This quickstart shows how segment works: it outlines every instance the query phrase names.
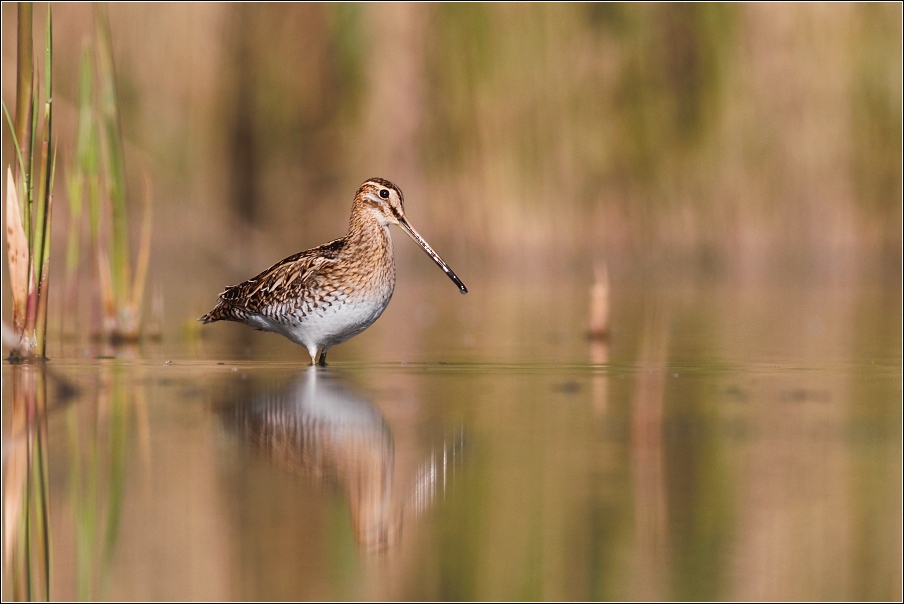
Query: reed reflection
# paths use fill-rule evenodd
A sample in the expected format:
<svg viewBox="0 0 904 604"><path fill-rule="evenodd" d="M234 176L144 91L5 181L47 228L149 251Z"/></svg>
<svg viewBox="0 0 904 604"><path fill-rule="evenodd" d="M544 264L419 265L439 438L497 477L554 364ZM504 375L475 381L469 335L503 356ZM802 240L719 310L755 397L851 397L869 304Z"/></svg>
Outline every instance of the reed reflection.
<svg viewBox="0 0 904 604"><path fill-rule="evenodd" d="M49 600L49 555L47 427L46 373L42 365L11 365L9 432L5 434L3 449L3 532L4 549L3 578L3 600Z"/></svg>
<svg viewBox="0 0 904 604"><path fill-rule="evenodd" d="M663 434L663 412L665 401L665 380L668 357L668 316L666 310L656 303L645 318L631 410L630 427L630 456L634 482L634 499L636 543L633 562L635 583L631 591L641 599L658 600L668 599L668 576L670 564L670 534L668 522L668 501L665 476Z"/></svg>
<svg viewBox="0 0 904 604"><path fill-rule="evenodd" d="M50 563L52 542L49 515L50 492L48 438L48 414L64 413L68 438L64 454L55 457L56 466L69 467L65 488L56 490L64 515L71 514L75 544L73 577L63 571L54 574L53 589L59 598L74 599L66 594L71 578L76 598L82 600L104 599L109 584L112 555L117 543L121 513L126 487L127 461L131 447L133 430L130 409L143 403L143 391L135 377L113 367L102 367L96 385L86 390L44 364L14 364L4 368L4 382L8 381L9 407L4 410L5 427L3 449L3 497L4 535L3 594L5 599L26 600L50 600L51 578ZM147 424L139 421L139 438L146 442ZM70 537L64 529L63 542Z"/></svg>
<svg viewBox="0 0 904 604"><path fill-rule="evenodd" d="M284 390L274 393L255 392L248 400L237 400L220 408L224 418L243 438L275 464L289 472L312 479L322 486L338 484L347 496L354 535L360 547L368 552L383 552L397 545L401 538L403 518L406 514L420 515L435 499L437 489L445 485L449 461L458 450L445 451L436 460L434 454L417 470L413 486L400 495L399 489L394 487L395 449L392 433L381 412L370 401L355 393L340 375L329 369L310 367L305 370Z"/></svg>
<svg viewBox="0 0 904 604"><path fill-rule="evenodd" d="M67 448L65 453L69 476L67 497L70 506L77 545L74 553L75 571L75 599L82 600L108 599L113 577L114 555L120 547L120 537L127 494L133 489L139 489L145 497L150 497L151 488L147 481L151 465L150 442L150 422L147 409L147 388L143 385L144 371L131 369L123 364L104 361L99 367L93 386L86 391L81 403L70 408L66 415ZM138 348L132 345L114 346L104 344L98 349L102 357L131 360L139 357ZM142 463L138 468L130 465L130 457L138 452Z"/></svg>

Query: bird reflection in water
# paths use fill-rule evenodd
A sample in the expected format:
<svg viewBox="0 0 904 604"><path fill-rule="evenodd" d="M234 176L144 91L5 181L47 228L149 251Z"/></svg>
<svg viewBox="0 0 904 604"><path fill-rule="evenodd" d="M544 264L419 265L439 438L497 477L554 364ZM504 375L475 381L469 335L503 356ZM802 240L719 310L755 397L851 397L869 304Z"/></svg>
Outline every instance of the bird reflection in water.
<svg viewBox="0 0 904 604"><path fill-rule="evenodd" d="M347 495L354 534L359 545L368 552L383 552L400 542L404 515L416 516L427 510L436 498L437 492L445 488L450 472L460 461L461 437L437 454L429 455L417 470L413 483L400 498L393 484L395 454L392 433L381 412L369 401L349 389L341 376L331 370L312 366L304 370L284 391L268 394L257 392L250 400L238 401L221 409L224 417L242 437L275 464L292 473L310 478L321 484L338 484Z"/></svg>

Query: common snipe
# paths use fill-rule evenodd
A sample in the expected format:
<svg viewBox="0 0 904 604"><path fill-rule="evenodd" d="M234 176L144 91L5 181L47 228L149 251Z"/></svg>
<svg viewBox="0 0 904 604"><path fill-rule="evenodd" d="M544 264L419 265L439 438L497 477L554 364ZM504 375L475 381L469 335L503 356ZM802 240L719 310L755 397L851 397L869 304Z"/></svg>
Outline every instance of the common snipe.
<svg viewBox="0 0 904 604"><path fill-rule="evenodd" d="M396 185L382 178L370 178L358 189L353 202L348 233L343 237L284 259L253 278L224 290L214 308L199 320L205 323L226 320L244 323L258 330L278 333L307 349L313 362L325 365L328 349L359 334L376 321L389 303L395 284L395 269L393 249L388 227L395 223L421 246L458 287L462 294L468 293L466 286L406 220L404 212L402 192Z"/></svg>

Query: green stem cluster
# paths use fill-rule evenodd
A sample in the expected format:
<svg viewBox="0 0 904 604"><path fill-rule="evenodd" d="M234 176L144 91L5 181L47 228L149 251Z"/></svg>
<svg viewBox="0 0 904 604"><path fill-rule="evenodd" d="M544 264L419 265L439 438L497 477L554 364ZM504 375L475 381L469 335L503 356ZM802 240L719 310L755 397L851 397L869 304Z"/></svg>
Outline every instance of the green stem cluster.
<svg viewBox="0 0 904 604"><path fill-rule="evenodd" d="M47 10L44 71L43 118L39 127L36 108L40 106L41 98L34 67L32 45L33 8L31 3L21 3L18 8L17 101L15 122L4 104L3 109L14 140L17 160L8 185L7 198L7 227L8 249L14 304L13 322L18 344L11 352L11 359L21 360L44 358L46 347L47 303L49 282L50 237L55 159L55 147L52 135L52 25L51 8Z"/></svg>
<svg viewBox="0 0 904 604"><path fill-rule="evenodd" d="M79 77L78 131L74 162L70 174L68 186L73 222L70 227L67 261L67 288L70 300L75 298L74 286L79 254L79 230L82 223L83 200L87 199L91 241L96 262L102 308L104 337L114 341L129 341L138 339L143 295L149 257L151 215L149 186L146 186L145 205L136 261L132 262L126 173L109 21L105 5L95 5L95 34L92 46L83 53Z"/></svg>

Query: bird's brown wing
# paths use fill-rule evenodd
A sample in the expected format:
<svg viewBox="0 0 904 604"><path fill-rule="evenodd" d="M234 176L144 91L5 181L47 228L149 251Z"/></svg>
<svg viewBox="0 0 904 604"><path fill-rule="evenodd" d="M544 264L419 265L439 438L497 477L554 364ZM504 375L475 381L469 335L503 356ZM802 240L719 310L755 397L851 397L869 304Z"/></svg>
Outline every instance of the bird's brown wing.
<svg viewBox="0 0 904 604"><path fill-rule="evenodd" d="M219 296L223 302L249 312L267 314L267 309L279 306L285 310L286 305L293 307L306 298L306 294L321 275L328 273L338 262L338 246L330 243L289 257L275 264L255 277L237 285L226 288Z"/></svg>
<svg viewBox="0 0 904 604"><path fill-rule="evenodd" d="M221 320L244 320L250 312L264 315L289 313L312 297L313 286L334 269L339 263L339 256L346 243L342 238L329 243L294 255L284 259L252 278L240 284L228 287L221 293L217 306L200 320L205 323Z"/></svg>

